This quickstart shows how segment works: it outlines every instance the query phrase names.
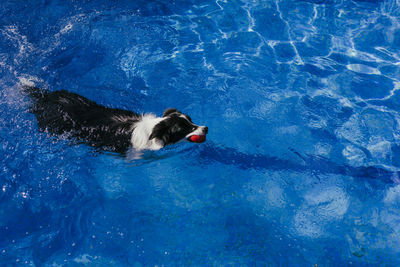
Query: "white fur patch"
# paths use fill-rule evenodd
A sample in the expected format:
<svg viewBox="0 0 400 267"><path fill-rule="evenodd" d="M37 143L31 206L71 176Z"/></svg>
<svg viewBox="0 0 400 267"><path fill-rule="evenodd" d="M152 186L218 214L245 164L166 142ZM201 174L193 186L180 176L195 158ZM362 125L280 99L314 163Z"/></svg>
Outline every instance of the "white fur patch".
<svg viewBox="0 0 400 267"><path fill-rule="evenodd" d="M149 140L149 138L155 126L165 118L159 118L152 114L145 114L139 122L136 123L135 128L132 134L131 140L132 146L135 150L157 150L162 149L163 145L160 141L155 139Z"/></svg>

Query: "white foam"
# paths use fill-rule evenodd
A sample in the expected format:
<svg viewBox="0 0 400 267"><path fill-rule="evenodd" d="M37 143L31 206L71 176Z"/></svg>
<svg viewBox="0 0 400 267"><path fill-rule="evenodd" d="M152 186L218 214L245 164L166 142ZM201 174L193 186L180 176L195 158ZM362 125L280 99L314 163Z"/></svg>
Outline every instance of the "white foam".
<svg viewBox="0 0 400 267"><path fill-rule="evenodd" d="M338 219L342 217L347 211L349 205L349 201L348 197L344 191L339 187L334 186L325 189L321 191L317 189L308 194L304 197L306 201L309 206L316 206L318 214L323 216L328 219Z"/></svg>
<svg viewBox="0 0 400 267"><path fill-rule="evenodd" d="M294 228L299 235L313 238L317 238L323 235L325 226L333 221L342 219L342 218L347 212L349 205L349 198L342 188L335 186L322 189L320 188L316 188L307 194L305 195L303 204L294 216Z"/></svg>
<svg viewBox="0 0 400 267"><path fill-rule="evenodd" d="M347 160L351 165L356 166L360 166L364 164L366 160L366 156L364 152L360 149L352 145L348 145L343 149L342 154Z"/></svg>
<svg viewBox="0 0 400 267"><path fill-rule="evenodd" d="M66 26L63 27L60 31L61 34L63 34L67 33L71 31L73 27L73 24L70 22L68 22Z"/></svg>
<svg viewBox="0 0 400 267"><path fill-rule="evenodd" d="M323 229L322 225L319 224L315 217L318 216L309 210L300 210L295 214L294 219L294 227L299 235L308 237L312 238L316 238L320 237L323 233Z"/></svg>
<svg viewBox="0 0 400 267"><path fill-rule="evenodd" d="M275 181L271 180L271 176L267 179L263 176L259 178L253 179L248 183L244 187L244 195L246 196L246 200L250 203L256 214L263 216L267 213L274 210L285 208L287 205L287 197L282 186Z"/></svg>
<svg viewBox="0 0 400 267"><path fill-rule="evenodd" d="M360 120L360 116L357 114L355 114L350 117L348 121L344 123L341 127L336 130L336 134L339 138L343 138L357 144L363 144L365 141L364 136L361 129L359 124Z"/></svg>
<svg viewBox="0 0 400 267"><path fill-rule="evenodd" d="M377 69L366 65L360 64L349 64L345 66L347 67L346 68L352 71L363 74L375 74L379 75L382 73Z"/></svg>
<svg viewBox="0 0 400 267"><path fill-rule="evenodd" d="M283 126L276 129L277 132L281 134L285 134L294 135L299 133L300 132L300 128L296 125L292 125L290 126Z"/></svg>
<svg viewBox="0 0 400 267"><path fill-rule="evenodd" d="M266 197L268 197L266 199L269 205L270 205L277 208L283 208L286 206L286 202L284 197L284 193L283 189L276 184L272 183L271 182L268 186L268 189Z"/></svg>
<svg viewBox="0 0 400 267"><path fill-rule="evenodd" d="M399 205L400 203L400 185L395 185L397 186L391 187L387 190L384 198L383 201L386 205L390 205L395 204Z"/></svg>
<svg viewBox="0 0 400 267"><path fill-rule="evenodd" d="M40 83L43 83L43 80L37 77L25 74L20 74L17 78L21 86L36 86Z"/></svg>
<svg viewBox="0 0 400 267"><path fill-rule="evenodd" d="M367 147L373 157L377 159L383 159L388 158L391 154L391 143L386 140L372 140L368 146Z"/></svg>
<svg viewBox="0 0 400 267"><path fill-rule="evenodd" d="M73 261L77 263L84 264L88 264L92 262L93 258L93 257L88 254L83 254L79 256L74 259Z"/></svg>
<svg viewBox="0 0 400 267"><path fill-rule="evenodd" d="M313 117L315 118L310 118L308 121L307 126L311 128L317 129L326 128L327 126L327 121L321 117Z"/></svg>
<svg viewBox="0 0 400 267"><path fill-rule="evenodd" d="M314 153L317 155L323 156L327 156L329 155L331 150L332 150L332 145L331 145L327 143L323 143L319 142L314 147Z"/></svg>
<svg viewBox="0 0 400 267"><path fill-rule="evenodd" d="M34 49L32 44L28 42L28 40L26 36L21 34L19 31L17 26L5 26L0 32L8 38L8 39L13 41L15 46L19 48L19 53L15 56L14 61L18 64L21 58L23 58L30 54L31 54Z"/></svg>

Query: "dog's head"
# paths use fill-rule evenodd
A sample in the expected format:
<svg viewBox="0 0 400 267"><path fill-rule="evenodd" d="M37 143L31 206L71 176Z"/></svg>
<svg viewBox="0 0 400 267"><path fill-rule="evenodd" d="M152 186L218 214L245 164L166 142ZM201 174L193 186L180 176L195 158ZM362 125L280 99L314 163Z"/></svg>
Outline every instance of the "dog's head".
<svg viewBox="0 0 400 267"><path fill-rule="evenodd" d="M205 126L199 126L193 123L191 119L188 115L182 113L176 109L170 108L164 111L162 120L155 125L149 138L150 140L155 139L158 141L162 142L164 146L176 143L183 140L186 140L190 142L203 143L206 139L206 135L208 132L208 128Z"/></svg>

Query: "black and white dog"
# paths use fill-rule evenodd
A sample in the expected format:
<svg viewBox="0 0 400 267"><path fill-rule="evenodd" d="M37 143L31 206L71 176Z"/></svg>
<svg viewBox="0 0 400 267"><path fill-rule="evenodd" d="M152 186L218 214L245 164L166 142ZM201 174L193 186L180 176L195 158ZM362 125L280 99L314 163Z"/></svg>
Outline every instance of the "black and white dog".
<svg viewBox="0 0 400 267"><path fill-rule="evenodd" d="M182 113L176 109L170 108L165 111L162 117L157 117L152 114L140 115L130 111L102 106L80 95L63 90L51 92L31 86L24 86L23 90L32 100L31 112L35 114L40 129L46 132L59 135L65 134L91 146L105 150L121 153L126 153L131 146L135 151L148 150L158 150L167 145L173 144L183 140L200 143L205 141L208 130L207 126L199 126L194 124L189 116Z"/></svg>

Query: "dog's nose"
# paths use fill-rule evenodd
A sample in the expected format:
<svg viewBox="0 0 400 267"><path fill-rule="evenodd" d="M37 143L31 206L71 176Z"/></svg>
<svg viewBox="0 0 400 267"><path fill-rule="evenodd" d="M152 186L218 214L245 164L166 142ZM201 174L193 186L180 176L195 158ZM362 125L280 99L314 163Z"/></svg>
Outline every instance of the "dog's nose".
<svg viewBox="0 0 400 267"><path fill-rule="evenodd" d="M208 127L206 126L205 125L204 130L205 134L209 133L208 132Z"/></svg>

